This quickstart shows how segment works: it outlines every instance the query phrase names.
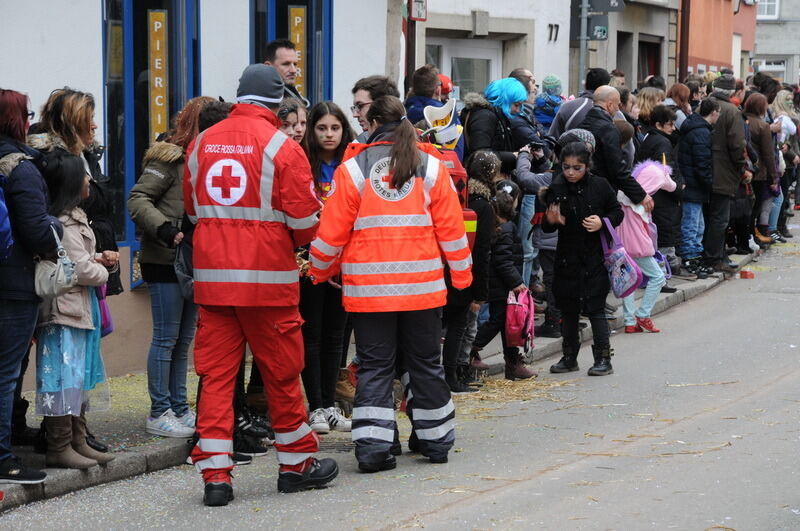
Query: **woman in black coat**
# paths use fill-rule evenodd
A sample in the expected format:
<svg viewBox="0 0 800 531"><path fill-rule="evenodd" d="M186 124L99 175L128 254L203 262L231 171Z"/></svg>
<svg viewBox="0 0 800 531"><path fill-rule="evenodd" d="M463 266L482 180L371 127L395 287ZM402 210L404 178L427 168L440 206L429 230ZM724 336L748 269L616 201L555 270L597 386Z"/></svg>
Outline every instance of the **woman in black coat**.
<svg viewBox="0 0 800 531"><path fill-rule="evenodd" d="M637 153L636 163L646 160L653 160L659 162L664 162L673 169L672 177L678 186L674 192L660 190L653 195L654 207L652 214L652 218L658 230L658 249L669 261L672 268L679 268L680 264L676 256L676 247L680 246L682 239L680 222L682 215L681 201L683 185L680 169L674 157L675 151L674 138L676 114L671 108L663 105L658 105L651 111L650 118L651 125L647 128L645 137Z"/></svg>
<svg viewBox="0 0 800 531"><path fill-rule="evenodd" d="M555 176L550 187L540 190L540 198L547 207L543 232L558 232L553 290L562 317L563 357L549 369L554 373L578 371L577 357L580 347L578 322L580 314L588 315L592 326L594 343L593 347L594 365L589 370L588 375L604 375L613 373L611 362L610 333L604 309L610 286L608 274L603 262L604 254L600 237L605 234L602 218L608 218L613 226L619 225L624 216L613 189L606 179L591 174L591 153L583 142L573 142L563 148L560 155L561 173Z"/></svg>
<svg viewBox="0 0 800 531"><path fill-rule="evenodd" d="M34 287L34 255L48 256L54 253L56 246L53 229L61 236L62 226L58 219L48 214L48 200L46 184L36 164L40 159L39 153L23 145L28 125L28 98L19 92L0 89L0 173L5 177L2 185L13 236L15 241L9 257L0 263L0 364L0 481L7 483L41 483L47 477L44 472L25 467L11 451L11 420L17 382L21 383L27 364L27 356L37 320L39 302ZM22 420L27 403L23 401ZM25 429L24 423L14 427Z"/></svg>
<svg viewBox="0 0 800 531"><path fill-rule="evenodd" d="M522 83L513 78L504 78L490 83L486 88L483 96L476 94L468 94L465 98L465 106L459 118L464 126L465 152L466 157L477 151L488 150L494 151L501 161L501 172L508 176L515 169L516 159L514 152L527 142L515 137L510 118L521 113L523 104L529 95Z"/></svg>

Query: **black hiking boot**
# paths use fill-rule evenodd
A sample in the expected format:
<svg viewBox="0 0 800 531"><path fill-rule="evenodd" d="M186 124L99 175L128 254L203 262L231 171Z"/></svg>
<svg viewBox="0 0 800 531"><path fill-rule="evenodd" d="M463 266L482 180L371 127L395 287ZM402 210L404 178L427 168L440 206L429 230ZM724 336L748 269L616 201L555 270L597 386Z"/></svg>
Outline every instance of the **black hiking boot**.
<svg viewBox="0 0 800 531"><path fill-rule="evenodd" d="M611 364L610 359L613 354L611 347L602 347L592 346L594 361L594 365L588 370L587 374L591 376L603 376L613 374L613 368Z"/></svg>

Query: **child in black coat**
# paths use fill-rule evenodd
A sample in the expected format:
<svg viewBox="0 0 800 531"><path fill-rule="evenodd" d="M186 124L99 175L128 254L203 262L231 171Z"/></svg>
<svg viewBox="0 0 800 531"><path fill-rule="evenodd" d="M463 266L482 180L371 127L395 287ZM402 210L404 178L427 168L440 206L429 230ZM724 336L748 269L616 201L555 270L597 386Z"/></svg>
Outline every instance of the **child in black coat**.
<svg viewBox="0 0 800 531"><path fill-rule="evenodd" d="M505 377L511 380L531 378L535 373L526 367L518 348L507 346L505 330L506 311L508 292L519 293L527 289L522 278L522 268L523 254L522 245L513 222L520 195L520 188L513 181L503 180L497 183L494 203L497 221L497 227L492 237L489 273L489 320L479 327L473 345L473 352L481 351L499 332L501 334L505 363Z"/></svg>
<svg viewBox="0 0 800 531"><path fill-rule="evenodd" d="M578 371L577 357L580 346L579 327L579 314L588 315L592 327L594 364L589 370L588 375L605 375L614 372L611 364L610 333L604 310L605 304L610 288L608 273L605 267L601 239L603 232L603 218L608 218L613 226L619 225L624 216L615 192L606 179L591 174L591 153L583 142L573 142L563 147L560 154L561 172L555 176L549 188L540 190L540 198L547 207L543 229L544 233L558 231L553 292L562 315L563 358L549 369L554 373Z"/></svg>

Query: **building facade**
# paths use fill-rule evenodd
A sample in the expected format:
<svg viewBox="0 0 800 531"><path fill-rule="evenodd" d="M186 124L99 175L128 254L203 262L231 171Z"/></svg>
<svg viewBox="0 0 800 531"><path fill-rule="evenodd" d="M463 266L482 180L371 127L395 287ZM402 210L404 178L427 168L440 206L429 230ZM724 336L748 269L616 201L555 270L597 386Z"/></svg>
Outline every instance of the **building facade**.
<svg viewBox="0 0 800 531"><path fill-rule="evenodd" d="M406 41L408 2L399 0L30 0L5 8L0 19L0 32L5 37L3 86L29 94L31 108L37 113L53 89L67 86L94 94L96 102L97 139L107 147L102 163L109 179L125 292L108 300L117 324L116 331L104 340L104 353L115 358L124 373L144 369L151 329L149 296L142 283L137 264L138 234L126 211L126 199L139 174L141 157L154 138L169 127L170 120L190 98L202 95L234 100L240 74L246 65L263 61L265 44L274 38L290 38L300 51L299 90L313 102L331 99L347 110L352 102L351 88L356 80L370 74L389 74L402 88L406 70L406 45L413 44L417 66L432 60L465 91L480 90L490 81L506 75L515 67L528 67L541 79L548 74L557 74L567 83L569 7L553 7L551 0L499 0L490 5L480 0L429 0L426 20L417 23L415 42Z"/></svg>
<svg viewBox="0 0 800 531"><path fill-rule="evenodd" d="M765 72L787 83L798 83L800 79L800 46L798 46L798 35L800 35L800 0L759 0L757 7L757 13L756 46L752 64L755 70Z"/></svg>
<svg viewBox="0 0 800 531"><path fill-rule="evenodd" d="M649 75L659 75L665 78L668 85L675 82L677 67L678 11L680 0L626 0L624 12L608 13L608 39L604 41L589 41L587 67L601 67L609 70L618 69L626 73L626 82L629 87L634 88ZM583 74L578 73L579 53L578 42L574 41L570 60L572 85L570 86L572 93L579 92ZM579 20L573 18L572 24L580 24Z"/></svg>

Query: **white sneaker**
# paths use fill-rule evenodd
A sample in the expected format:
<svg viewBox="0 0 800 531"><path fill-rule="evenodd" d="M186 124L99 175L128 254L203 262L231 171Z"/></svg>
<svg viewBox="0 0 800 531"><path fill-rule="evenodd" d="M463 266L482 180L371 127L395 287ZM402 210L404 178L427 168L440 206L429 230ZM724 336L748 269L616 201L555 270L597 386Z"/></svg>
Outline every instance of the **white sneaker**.
<svg viewBox="0 0 800 531"><path fill-rule="evenodd" d="M183 425L174 415L171 409L169 409L158 418L148 417L146 424L146 432L155 435L178 438L186 438L191 437L194 433L194 428L189 428Z"/></svg>
<svg viewBox="0 0 800 531"><path fill-rule="evenodd" d="M326 419L326 410L321 408L320 408L313 411L309 416L309 422L311 429L317 433L325 434L329 433L330 427Z"/></svg>
<svg viewBox="0 0 800 531"><path fill-rule="evenodd" d="M327 422L331 429L338 431L347 432L351 432L351 420L345 417L341 409L337 407L329 407L325 411Z"/></svg>
<svg viewBox="0 0 800 531"><path fill-rule="evenodd" d="M179 423L188 428L195 429L196 427L196 415L194 411L189 408L185 414L180 417L176 417L176 419Z"/></svg>

